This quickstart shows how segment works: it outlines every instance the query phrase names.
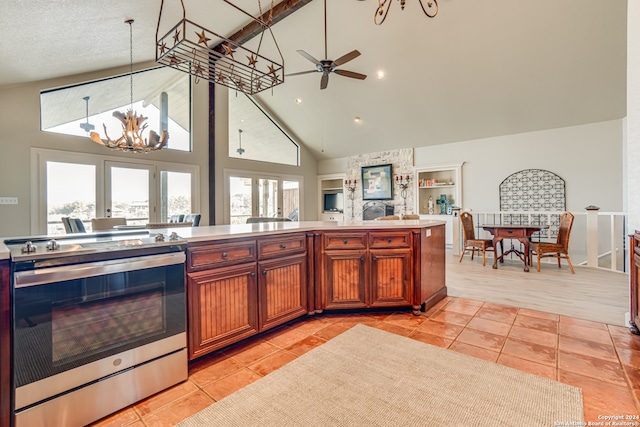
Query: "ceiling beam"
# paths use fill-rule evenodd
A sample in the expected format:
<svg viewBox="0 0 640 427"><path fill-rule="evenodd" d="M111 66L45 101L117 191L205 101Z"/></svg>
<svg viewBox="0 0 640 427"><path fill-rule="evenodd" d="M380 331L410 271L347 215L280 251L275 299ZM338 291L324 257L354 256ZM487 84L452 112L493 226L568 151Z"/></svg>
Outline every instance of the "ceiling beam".
<svg viewBox="0 0 640 427"><path fill-rule="evenodd" d="M239 45L241 45L263 32L263 28L259 21L268 22L271 11L269 10L259 17L257 21L252 21L235 33L227 38L230 40ZM273 7L272 19L269 25L275 24L314 0L284 0Z"/></svg>

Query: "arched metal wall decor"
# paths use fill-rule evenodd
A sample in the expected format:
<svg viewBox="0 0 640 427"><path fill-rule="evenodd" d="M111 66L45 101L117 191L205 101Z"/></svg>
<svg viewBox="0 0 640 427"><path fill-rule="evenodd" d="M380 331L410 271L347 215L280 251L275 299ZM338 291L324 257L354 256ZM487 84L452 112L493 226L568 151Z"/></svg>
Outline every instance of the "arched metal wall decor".
<svg viewBox="0 0 640 427"><path fill-rule="evenodd" d="M566 202L565 181L558 175L549 171L537 169L528 169L514 173L506 178L499 186L500 198L500 210L514 212L522 211L533 212L545 211L558 212L558 216L552 214L550 228L552 238L557 236L560 214L566 210ZM527 224L529 220L529 215L513 215L503 216L503 222L514 224ZM531 222L535 225L542 225L547 224L547 215L531 215Z"/></svg>

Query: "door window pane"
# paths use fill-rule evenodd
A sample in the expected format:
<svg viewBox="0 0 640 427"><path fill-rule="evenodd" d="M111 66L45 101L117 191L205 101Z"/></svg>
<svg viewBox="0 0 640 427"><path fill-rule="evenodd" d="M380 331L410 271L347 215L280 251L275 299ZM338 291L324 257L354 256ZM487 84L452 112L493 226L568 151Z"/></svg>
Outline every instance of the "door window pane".
<svg viewBox="0 0 640 427"><path fill-rule="evenodd" d="M300 188L299 182L295 181L288 181L284 180L283 183L283 215L287 217L293 221L299 221L299 204Z"/></svg>
<svg viewBox="0 0 640 427"><path fill-rule="evenodd" d="M263 179L258 179L258 186L259 208L258 216L263 217L272 217L281 216L281 212L278 212L278 180L261 178Z"/></svg>
<svg viewBox="0 0 640 427"><path fill-rule="evenodd" d="M111 167L110 172L111 178L110 182L111 206L111 213L107 212L108 216L115 217L126 217L128 225L142 225L149 222L149 171L145 169L138 169L118 167Z"/></svg>
<svg viewBox="0 0 640 427"><path fill-rule="evenodd" d="M60 218L67 217L80 218L85 224L86 229L90 224L90 219L96 217L96 166L90 165L47 161L46 165L47 185L47 235L54 235L64 234L65 230Z"/></svg>
<svg viewBox="0 0 640 427"><path fill-rule="evenodd" d="M190 173L185 173L162 171L161 174L161 222L167 222L172 215L187 214L192 213L191 182L192 177Z"/></svg>
<svg viewBox="0 0 640 427"><path fill-rule="evenodd" d="M252 215L252 179L243 177L232 177L229 178L230 190L230 224L242 224L246 223L246 219Z"/></svg>

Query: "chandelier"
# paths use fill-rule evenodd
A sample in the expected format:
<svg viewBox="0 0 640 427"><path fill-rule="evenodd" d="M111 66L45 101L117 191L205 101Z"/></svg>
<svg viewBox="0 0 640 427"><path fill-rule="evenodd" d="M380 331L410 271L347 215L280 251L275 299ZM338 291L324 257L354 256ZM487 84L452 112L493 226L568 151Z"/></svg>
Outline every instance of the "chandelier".
<svg viewBox="0 0 640 427"><path fill-rule="evenodd" d="M194 76L196 83L201 79L235 89L251 95L273 87L284 82L284 60L270 27L273 16L273 0L269 13L263 14L260 0L258 0L260 16L256 18L227 0L222 1L249 18L261 28L258 50L254 52L227 38L192 21L187 19L184 0L181 0L183 16L164 36L158 37L164 4L162 0L156 33L156 62L176 69ZM279 55L277 60L269 59L259 53L262 45L265 33L269 34Z"/></svg>
<svg viewBox="0 0 640 427"><path fill-rule="evenodd" d="M378 0L378 6L375 12L374 17L374 23L377 25L381 25L385 20L389 12L390 6L393 0ZM428 17L432 18L436 16L438 12L438 7L437 0L418 0L423 11ZM401 10L404 10L405 6L406 0L397 0L400 2Z"/></svg>
<svg viewBox="0 0 640 427"><path fill-rule="evenodd" d="M129 19L124 22L130 26L130 109L125 113L114 111L113 116L117 118L122 124L123 134L115 140L112 140L107 133L106 125L103 124L106 140L102 140L97 132L90 132L90 139L96 143L104 146L113 150L117 150L138 153L147 153L151 151L159 150L166 146L169 137L167 131L163 130L161 136L152 130L149 133L149 138L144 138L142 134L148 126L145 122L148 118L141 115L137 115L133 110L133 56L132 29L133 19Z"/></svg>

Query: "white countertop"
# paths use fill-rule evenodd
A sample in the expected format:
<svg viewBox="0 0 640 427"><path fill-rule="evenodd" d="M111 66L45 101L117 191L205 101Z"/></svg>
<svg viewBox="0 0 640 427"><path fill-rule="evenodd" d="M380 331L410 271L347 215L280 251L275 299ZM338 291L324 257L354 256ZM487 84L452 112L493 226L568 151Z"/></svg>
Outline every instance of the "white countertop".
<svg viewBox="0 0 640 427"><path fill-rule="evenodd" d="M341 222L331 221L276 222L271 222L247 224L190 227L174 227L148 230L151 234L158 233L169 234L174 231L188 242L196 242L262 235L276 234L286 232L294 232L320 230L326 231L331 230L337 231L341 229L380 229L414 227L429 227L446 223L445 221L435 220L385 220L383 221L345 221ZM11 256L9 250L4 243L3 237L0 241L0 259L7 259Z"/></svg>

